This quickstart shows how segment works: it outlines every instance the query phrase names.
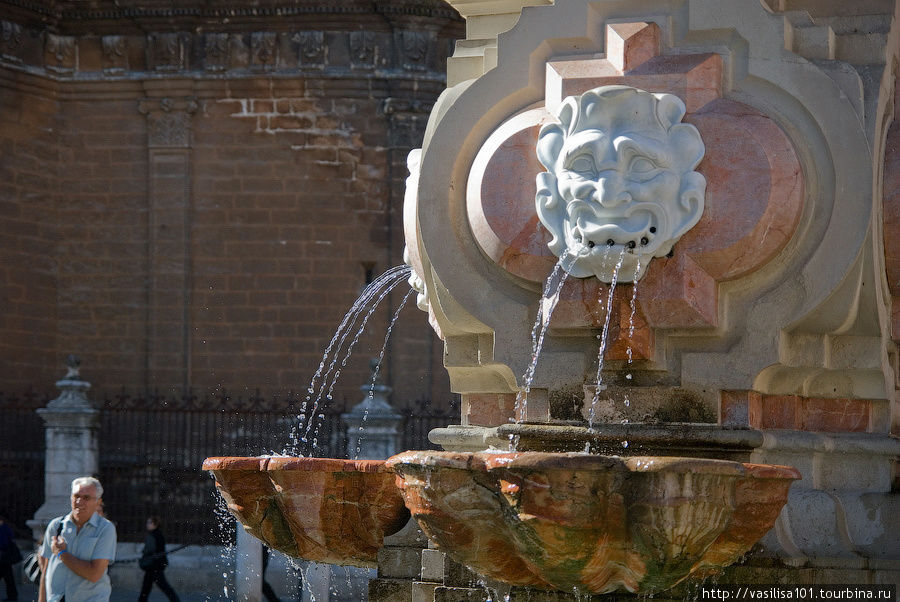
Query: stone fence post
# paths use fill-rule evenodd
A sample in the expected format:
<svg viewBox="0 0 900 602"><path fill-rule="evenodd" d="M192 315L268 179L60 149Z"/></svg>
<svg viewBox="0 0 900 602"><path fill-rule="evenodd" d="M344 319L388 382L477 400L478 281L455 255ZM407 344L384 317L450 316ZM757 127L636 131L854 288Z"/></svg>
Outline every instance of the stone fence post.
<svg viewBox="0 0 900 602"><path fill-rule="evenodd" d="M51 520L70 511L71 481L77 477L97 475L99 463L99 448L98 435L100 420L100 412L91 406L86 394L91 384L80 379L79 370L80 360L71 354L67 359L68 370L64 378L55 383L61 392L59 396L37 411L45 423L46 450L45 457L45 500L28 524L35 540L39 540Z"/></svg>
<svg viewBox="0 0 900 602"><path fill-rule="evenodd" d="M371 364L374 385L366 384L359 388L364 394L363 401L356 405L350 412L341 415L346 426L348 443L347 454L349 458L383 460L399 452L401 427L403 423L403 416L397 413L388 401L392 388L381 383L377 378L378 361L374 359Z"/></svg>

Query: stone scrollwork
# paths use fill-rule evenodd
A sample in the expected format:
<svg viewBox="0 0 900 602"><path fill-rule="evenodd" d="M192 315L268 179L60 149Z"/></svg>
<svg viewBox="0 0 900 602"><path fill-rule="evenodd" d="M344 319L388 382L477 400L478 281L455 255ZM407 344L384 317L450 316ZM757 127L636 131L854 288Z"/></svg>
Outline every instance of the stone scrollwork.
<svg viewBox="0 0 900 602"><path fill-rule="evenodd" d="M651 258L667 256L679 238L697 223L703 211L706 179L695 170L703 157L705 148L697 128L681 121L687 111L684 102L673 94L653 93L627 86L614 85L596 88L576 97L566 97L557 113L558 122L541 127L536 154L546 171L537 175L536 209L539 219L554 237L547 245L558 258L567 253L577 257L568 273L579 278L594 276L605 282L610 282L617 262L622 258L617 281L628 282L641 278Z"/></svg>
<svg viewBox="0 0 900 602"><path fill-rule="evenodd" d="M417 293L416 304L419 309L427 313L429 309L429 302L427 286L420 272L422 268L420 261L414 261L409 250L409 244L415 241L409 241L404 248L403 257L404 263L412 268L408 281L411 287ZM406 181L406 186L404 203L415 205L420 171L421 148L417 148L410 151L407 158L407 164L409 175Z"/></svg>

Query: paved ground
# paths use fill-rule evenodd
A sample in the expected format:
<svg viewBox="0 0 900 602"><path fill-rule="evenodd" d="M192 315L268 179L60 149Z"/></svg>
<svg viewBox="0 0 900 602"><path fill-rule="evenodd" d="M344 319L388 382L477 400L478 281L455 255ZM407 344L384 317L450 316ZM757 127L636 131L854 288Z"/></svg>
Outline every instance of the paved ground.
<svg viewBox="0 0 900 602"><path fill-rule="evenodd" d="M229 599L225 597L223 592L207 594L179 594L180 598L182 602L227 602ZM37 602L37 587L30 584L17 584L19 593L19 602ZM139 591L117 591L114 589L109 602L137 602ZM167 602L166 596L156 588L150 594L148 602ZM4 593L2 581L0 581L0 590Z"/></svg>

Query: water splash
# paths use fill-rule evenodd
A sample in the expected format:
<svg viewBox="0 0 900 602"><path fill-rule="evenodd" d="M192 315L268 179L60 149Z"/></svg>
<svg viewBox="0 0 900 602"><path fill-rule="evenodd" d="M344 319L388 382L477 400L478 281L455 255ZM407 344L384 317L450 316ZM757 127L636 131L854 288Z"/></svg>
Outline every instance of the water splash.
<svg viewBox="0 0 900 602"><path fill-rule="evenodd" d="M532 352L531 361L523 377L523 387L517 394L515 404L515 411L516 421L520 423L524 416L527 405L527 397L531 387L546 333L554 310L558 303L561 291L571 268L579 257L566 251L557 262L546 281L531 334L532 338Z"/></svg>
<svg viewBox="0 0 900 602"><path fill-rule="evenodd" d="M609 326L613 308L614 295L619 273L623 264L627 247L623 247L621 251L617 262L614 268L609 288L606 304L606 312L605 319L600 339L600 344L598 354L598 367L596 377L596 388L593 396L589 413L589 428L593 427L596 406L602 389L602 372L608 340Z"/></svg>
<svg viewBox="0 0 900 602"><path fill-rule="evenodd" d="M215 499L214 512L217 518L215 530L215 534L221 543L221 552L215 561L216 569L221 570L222 578L222 590L225 599L229 599L230 590L229 575L233 572L236 555L236 522L234 517L228 510L226 501L218 492L214 492Z"/></svg>

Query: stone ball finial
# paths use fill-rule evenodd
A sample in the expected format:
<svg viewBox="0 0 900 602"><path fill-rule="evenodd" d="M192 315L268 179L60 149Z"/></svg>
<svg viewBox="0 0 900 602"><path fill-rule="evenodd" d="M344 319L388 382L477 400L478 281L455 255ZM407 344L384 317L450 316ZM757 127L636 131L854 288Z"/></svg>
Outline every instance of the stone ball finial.
<svg viewBox="0 0 900 602"><path fill-rule="evenodd" d="M80 365L81 361L79 357L74 354L69 354L66 358L67 373L65 377L67 379L75 379L79 378L80 374Z"/></svg>

